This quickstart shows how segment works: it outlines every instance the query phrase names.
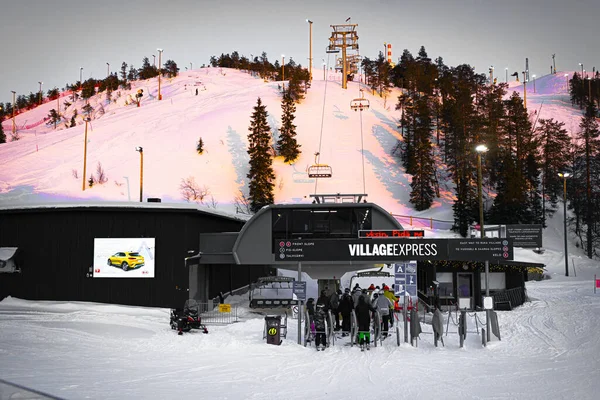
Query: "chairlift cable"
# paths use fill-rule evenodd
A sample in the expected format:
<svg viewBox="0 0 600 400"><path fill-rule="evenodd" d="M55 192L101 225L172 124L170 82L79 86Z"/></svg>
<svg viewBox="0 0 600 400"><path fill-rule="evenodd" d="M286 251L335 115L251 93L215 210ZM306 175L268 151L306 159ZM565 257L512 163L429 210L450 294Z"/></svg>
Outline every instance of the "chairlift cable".
<svg viewBox="0 0 600 400"><path fill-rule="evenodd" d="M323 100L322 115L320 131L320 135L318 151L316 157L316 165L320 164L320 157L323 133L324 117L326 101L326 95L328 79L328 74L325 75L325 80L324 95ZM318 175L315 179L315 183L314 194L317 193ZM329 68L330 56L328 52L326 69L328 72Z"/></svg>
<svg viewBox="0 0 600 400"><path fill-rule="evenodd" d="M363 134L362 114L362 110L361 108L360 115L360 121L361 143L361 148L362 164L363 186L363 193L366 194L365 170L364 155ZM359 95L361 91L360 86L360 74L359 77ZM362 97L364 97L364 91L363 91L361 96Z"/></svg>
<svg viewBox="0 0 600 400"><path fill-rule="evenodd" d="M367 194L366 193L365 172L364 151L363 139L362 118L362 109L360 112L360 122L361 142L361 147L362 165L363 185L363 193Z"/></svg>

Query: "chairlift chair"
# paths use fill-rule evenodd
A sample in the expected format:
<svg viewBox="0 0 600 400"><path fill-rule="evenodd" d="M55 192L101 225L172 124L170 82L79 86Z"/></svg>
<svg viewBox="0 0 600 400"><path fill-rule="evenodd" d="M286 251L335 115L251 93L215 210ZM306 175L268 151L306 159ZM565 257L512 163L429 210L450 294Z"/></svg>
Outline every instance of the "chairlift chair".
<svg viewBox="0 0 600 400"><path fill-rule="evenodd" d="M339 53L340 51L339 49L334 47L330 45L326 49L326 53Z"/></svg>
<svg viewBox="0 0 600 400"><path fill-rule="evenodd" d="M360 89L360 97L358 98L353 99L350 104L352 110L357 111L359 110L362 111L370 108L370 102L369 100L364 98L364 94L363 89Z"/></svg>
<svg viewBox="0 0 600 400"><path fill-rule="evenodd" d="M308 167L307 172L309 178L332 178L332 167L326 164L321 164L317 163L317 158L320 153L318 151L315 155L315 164Z"/></svg>

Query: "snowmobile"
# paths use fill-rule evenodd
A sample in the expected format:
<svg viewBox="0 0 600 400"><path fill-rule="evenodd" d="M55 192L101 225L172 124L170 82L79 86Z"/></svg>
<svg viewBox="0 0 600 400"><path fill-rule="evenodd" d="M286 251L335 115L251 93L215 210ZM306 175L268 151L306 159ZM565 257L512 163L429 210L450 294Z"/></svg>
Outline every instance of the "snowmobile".
<svg viewBox="0 0 600 400"><path fill-rule="evenodd" d="M179 335L183 335L183 332L188 332L192 329L200 329L203 333L207 334L208 330L206 326L201 323L201 318L199 314L199 304L194 300L187 300L183 308L177 308L171 309L170 318L170 325L173 330L177 330Z"/></svg>

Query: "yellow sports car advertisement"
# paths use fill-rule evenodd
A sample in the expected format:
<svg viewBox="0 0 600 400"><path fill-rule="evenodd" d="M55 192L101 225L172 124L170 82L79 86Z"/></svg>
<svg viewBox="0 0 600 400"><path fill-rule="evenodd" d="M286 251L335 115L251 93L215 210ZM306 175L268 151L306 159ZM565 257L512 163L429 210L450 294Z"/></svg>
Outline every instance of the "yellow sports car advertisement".
<svg viewBox="0 0 600 400"><path fill-rule="evenodd" d="M93 278L154 278L155 238L95 238L94 243L94 255Z"/></svg>

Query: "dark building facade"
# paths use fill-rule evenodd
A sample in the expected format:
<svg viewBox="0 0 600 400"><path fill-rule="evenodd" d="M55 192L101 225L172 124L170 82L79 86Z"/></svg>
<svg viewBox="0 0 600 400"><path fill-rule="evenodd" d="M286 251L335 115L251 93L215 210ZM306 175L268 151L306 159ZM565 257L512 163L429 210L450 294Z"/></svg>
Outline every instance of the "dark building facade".
<svg viewBox="0 0 600 400"><path fill-rule="evenodd" d="M484 263L480 262L448 261L419 261L418 266L418 290L420 299L433 307L435 301L440 306L446 308L466 308L470 310L483 307L482 299L486 292ZM525 284L528 279L528 270L543 270L543 264L514 261L505 261L500 264L489 263L489 275L490 295L494 300L494 309L511 309L524 303L527 299Z"/></svg>
<svg viewBox="0 0 600 400"><path fill-rule="evenodd" d="M83 301L157 307L181 307L189 295L189 272L185 264L185 258L198 253L201 233L239 232L246 220L195 208L161 203L103 203L99 205L76 206L70 204L15 207L0 209L0 247L18 247L14 259L20 272L0 273L0 299L9 296L32 300ZM96 238L154 238L155 247L154 278L93 278L94 243ZM219 292L227 292L255 281L258 277L271 274L271 268L258 266L224 265L205 265L203 273L206 284L201 297L206 300L216 297Z"/></svg>

